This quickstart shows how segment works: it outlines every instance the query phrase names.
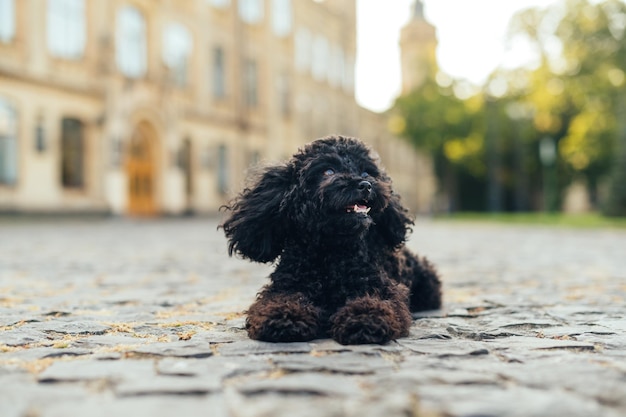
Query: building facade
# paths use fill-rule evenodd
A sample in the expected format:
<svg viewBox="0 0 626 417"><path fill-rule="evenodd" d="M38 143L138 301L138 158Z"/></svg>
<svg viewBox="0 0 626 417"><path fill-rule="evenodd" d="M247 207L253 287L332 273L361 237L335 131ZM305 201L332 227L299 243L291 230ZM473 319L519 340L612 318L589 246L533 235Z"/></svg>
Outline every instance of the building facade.
<svg viewBox="0 0 626 417"><path fill-rule="evenodd" d="M354 0L0 0L0 212L104 212L122 215L146 215L214 212L243 186L249 166L284 159L310 140L333 132L361 137L378 151L408 206L417 211L427 211L433 198L427 184L421 187L418 177L430 169L429 160L415 153L407 144L387 133L385 116L360 108L354 100L354 66L356 54L356 6Z"/></svg>

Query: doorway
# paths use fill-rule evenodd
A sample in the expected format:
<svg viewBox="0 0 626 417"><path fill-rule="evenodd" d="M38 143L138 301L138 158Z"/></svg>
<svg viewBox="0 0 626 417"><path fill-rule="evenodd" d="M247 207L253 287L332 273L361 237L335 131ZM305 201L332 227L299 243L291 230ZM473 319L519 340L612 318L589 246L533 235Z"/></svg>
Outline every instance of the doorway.
<svg viewBox="0 0 626 417"><path fill-rule="evenodd" d="M185 192L186 205L185 214L193 214L194 208L194 181L193 150L191 138L185 138L182 145L180 159L180 164L184 174Z"/></svg>
<svg viewBox="0 0 626 417"><path fill-rule="evenodd" d="M128 180L128 214L132 216L153 216L157 214L156 200L155 196L156 192L156 183L155 179L156 175L155 159L156 151L156 136L153 128L147 122L142 122L136 126L129 142L126 165L126 169Z"/></svg>

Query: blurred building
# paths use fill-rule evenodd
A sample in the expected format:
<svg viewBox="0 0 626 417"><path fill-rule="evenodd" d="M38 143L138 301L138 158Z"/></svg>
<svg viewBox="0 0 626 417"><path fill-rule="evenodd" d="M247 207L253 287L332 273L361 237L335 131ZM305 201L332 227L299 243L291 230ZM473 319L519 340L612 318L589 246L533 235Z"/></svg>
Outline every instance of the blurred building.
<svg viewBox="0 0 626 417"><path fill-rule="evenodd" d="M356 6L354 0L0 0L0 211L29 212L109 212L126 215L177 214L188 212L214 212L242 187L249 165L283 159L312 139L332 133L360 136L376 148L407 205L417 211L428 211L432 197L432 174L428 159L416 154L406 143L387 133L385 116L360 108L354 100L354 68L356 49Z"/></svg>
<svg viewBox="0 0 626 417"><path fill-rule="evenodd" d="M434 77L437 72L437 64L436 55L437 41L436 28L425 19L423 4L421 0L415 0L412 6L411 17L408 23L401 29L400 38L401 60L402 86L401 94L407 94L422 84L428 76Z"/></svg>

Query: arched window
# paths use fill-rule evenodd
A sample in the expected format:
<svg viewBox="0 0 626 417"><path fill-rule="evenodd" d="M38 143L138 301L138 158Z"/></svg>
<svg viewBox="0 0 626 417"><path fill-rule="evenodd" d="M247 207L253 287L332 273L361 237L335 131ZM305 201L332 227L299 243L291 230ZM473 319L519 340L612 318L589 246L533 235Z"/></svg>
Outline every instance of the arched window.
<svg viewBox="0 0 626 417"><path fill-rule="evenodd" d="M7 43L11 42L15 35L15 23L16 19L15 14L15 0L0 0L0 42Z"/></svg>
<svg viewBox="0 0 626 417"><path fill-rule="evenodd" d="M18 148L17 143L17 113L14 107L6 101L0 98L0 185L14 185L17 181Z"/></svg>
<svg viewBox="0 0 626 417"><path fill-rule="evenodd" d="M147 73L147 65L146 24L143 16L139 10L134 7L128 5L121 8L118 13L116 31L116 60L119 70L128 77L133 78L141 78Z"/></svg>
<svg viewBox="0 0 626 417"><path fill-rule="evenodd" d="M327 67L329 60L330 48L328 39L322 35L315 35L313 42L312 73L313 78L318 81L322 81L326 80L327 74Z"/></svg>
<svg viewBox="0 0 626 417"><path fill-rule="evenodd" d="M276 89L278 97L278 106L283 117L289 117L291 113L291 88L289 75L286 71L281 73L277 76L276 83Z"/></svg>
<svg viewBox="0 0 626 417"><path fill-rule="evenodd" d="M222 99L226 97L226 60L224 48L217 46L212 51L212 87L213 97L217 99Z"/></svg>
<svg viewBox="0 0 626 417"><path fill-rule="evenodd" d="M343 51L338 45L333 45L331 48L331 57L330 64L328 67L328 78L329 82L333 87L337 87L341 85L343 81L344 74L345 60Z"/></svg>
<svg viewBox="0 0 626 417"><path fill-rule="evenodd" d="M301 27L297 29L295 36L295 64L297 69L302 72L306 72L310 71L312 59L312 36L309 30Z"/></svg>
<svg viewBox="0 0 626 417"><path fill-rule="evenodd" d="M260 23L263 19L264 15L263 0L238 0L238 12L240 17L245 23L252 24Z"/></svg>
<svg viewBox="0 0 626 417"><path fill-rule="evenodd" d="M168 68L172 71L173 79L176 85L183 86L187 84L188 70L190 57L193 49L193 39L188 29L179 23L170 23L165 28L163 34L163 42L162 55L163 61Z"/></svg>
<svg viewBox="0 0 626 417"><path fill-rule="evenodd" d="M244 104L250 108L254 108L258 106L259 102L258 84L259 78L257 61L253 59L248 59L244 62L243 81Z"/></svg>
<svg viewBox="0 0 626 417"><path fill-rule="evenodd" d="M52 55L63 58L70 59L77 59L83 56L86 42L85 4L83 0L48 0L47 5L47 41L48 49Z"/></svg>
<svg viewBox="0 0 626 417"><path fill-rule="evenodd" d="M228 153L228 149L225 144L218 147L218 170L217 174L218 184L218 191L222 194L227 194L229 190L229 172Z"/></svg>
<svg viewBox="0 0 626 417"><path fill-rule="evenodd" d="M280 37L284 37L290 34L292 29L292 7L291 0L272 0L272 26L275 34Z"/></svg>
<svg viewBox="0 0 626 417"><path fill-rule="evenodd" d="M83 124L80 120L72 118L63 118L61 126L61 178L63 187L70 188L82 188L85 184L85 177L84 173L85 169L85 146L83 134Z"/></svg>
<svg viewBox="0 0 626 417"><path fill-rule="evenodd" d="M355 72L355 60L352 56L348 56L344 63L344 73L343 80L342 84L345 91L350 93L354 92L355 75L354 70Z"/></svg>
<svg viewBox="0 0 626 417"><path fill-rule="evenodd" d="M229 6L230 4L230 0L207 0L213 7L220 8L224 8Z"/></svg>

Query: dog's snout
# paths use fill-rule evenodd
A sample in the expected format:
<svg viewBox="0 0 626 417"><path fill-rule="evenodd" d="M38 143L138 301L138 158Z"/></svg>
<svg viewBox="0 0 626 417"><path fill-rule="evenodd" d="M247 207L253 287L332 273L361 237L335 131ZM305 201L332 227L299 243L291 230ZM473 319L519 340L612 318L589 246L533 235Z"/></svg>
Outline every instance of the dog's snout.
<svg viewBox="0 0 626 417"><path fill-rule="evenodd" d="M372 189L372 184L368 181L364 181L361 181L358 186L358 190L363 192L370 193Z"/></svg>

